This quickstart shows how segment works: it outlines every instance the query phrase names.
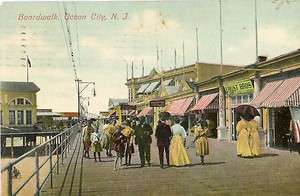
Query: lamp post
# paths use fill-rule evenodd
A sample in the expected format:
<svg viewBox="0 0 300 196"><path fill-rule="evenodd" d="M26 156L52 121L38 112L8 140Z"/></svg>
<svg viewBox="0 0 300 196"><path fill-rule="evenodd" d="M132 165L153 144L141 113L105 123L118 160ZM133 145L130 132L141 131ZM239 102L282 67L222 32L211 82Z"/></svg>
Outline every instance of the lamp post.
<svg viewBox="0 0 300 196"><path fill-rule="evenodd" d="M78 121L80 120L81 114L80 110L81 106L81 100L82 96L81 96L84 91L91 85L93 85L93 94L94 98L96 95L95 86L95 82L85 81L83 81L79 79L75 79L75 81L77 84L77 91L78 107ZM81 89L81 85L85 85L82 87Z"/></svg>

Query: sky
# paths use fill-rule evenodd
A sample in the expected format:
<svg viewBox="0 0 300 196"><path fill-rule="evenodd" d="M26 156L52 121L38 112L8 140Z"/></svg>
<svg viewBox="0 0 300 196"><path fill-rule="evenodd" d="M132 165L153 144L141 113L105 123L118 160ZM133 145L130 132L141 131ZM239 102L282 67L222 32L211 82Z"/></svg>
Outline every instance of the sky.
<svg viewBox="0 0 300 196"><path fill-rule="evenodd" d="M38 108L51 108L55 111L77 111L77 96L75 80L75 71L79 79L96 83L96 97L92 96L92 86L85 90L81 95L90 97L89 112L96 113L107 109L109 98L127 98L128 91L125 85L127 76L126 65L133 61L134 67L134 76L139 77L142 73L142 60L145 67L145 74L149 73L154 67L159 69L168 70L174 67L174 49L177 53L177 67L183 66L183 42L185 51L185 65L196 63L196 28L198 28L199 52L199 61L209 63L220 63L220 15L219 0L199 0L195 1L122 1L48 2L23 2L3 1L0 7L0 81L26 81L26 71L24 58L27 54L33 66L29 70L29 80L36 83L42 89L38 93ZM299 0L257 0L258 44L259 55L265 55L271 58L300 48L300 4ZM222 0L223 52L223 64L240 65L254 64L256 58L255 45L255 25L254 0ZM33 17L57 14L58 18L51 20L38 20ZM71 62L68 38L71 37L75 66ZM73 16L78 15L77 19L64 19L64 11ZM106 20L96 19L94 15L105 16ZM159 52L159 62L157 65L157 48ZM66 33L68 25L70 34Z"/></svg>

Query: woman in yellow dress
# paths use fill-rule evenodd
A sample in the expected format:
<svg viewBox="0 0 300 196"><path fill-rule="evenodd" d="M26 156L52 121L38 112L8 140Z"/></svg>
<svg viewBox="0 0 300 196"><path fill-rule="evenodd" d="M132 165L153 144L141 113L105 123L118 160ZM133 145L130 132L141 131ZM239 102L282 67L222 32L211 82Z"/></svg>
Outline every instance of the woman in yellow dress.
<svg viewBox="0 0 300 196"><path fill-rule="evenodd" d="M251 157L259 155L260 148L260 144L258 132L258 123L254 120L247 121L242 116L241 119L237 124L237 131L238 135L237 146L237 154L238 156L251 158Z"/></svg>
<svg viewBox="0 0 300 196"><path fill-rule="evenodd" d="M175 119L175 124L171 127L172 135L173 135L172 138L170 145L171 163L171 165L180 166L182 166L190 164L191 162L187 153L184 145L184 141L186 138L186 132L184 128L178 123L180 123L180 119Z"/></svg>
<svg viewBox="0 0 300 196"><path fill-rule="evenodd" d="M250 122L249 120L250 134L250 141L249 141L251 152L253 156L257 156L261 153L260 146L260 140L258 130L259 125L258 125L257 121L253 120L251 120Z"/></svg>
<svg viewBox="0 0 300 196"><path fill-rule="evenodd" d="M126 165L130 166L131 164L131 156L134 152L134 147L133 142L134 130L128 125L132 124L130 122L126 122L126 124L124 123L125 128L122 130L122 134L126 137L125 152L125 165Z"/></svg>
<svg viewBox="0 0 300 196"><path fill-rule="evenodd" d="M207 135L206 136L208 130L207 125L206 127L204 123L198 123L194 128L194 133L195 137L194 141L196 149L196 156L200 156L201 158L201 164L204 165L204 156L209 154L209 146L208 142Z"/></svg>

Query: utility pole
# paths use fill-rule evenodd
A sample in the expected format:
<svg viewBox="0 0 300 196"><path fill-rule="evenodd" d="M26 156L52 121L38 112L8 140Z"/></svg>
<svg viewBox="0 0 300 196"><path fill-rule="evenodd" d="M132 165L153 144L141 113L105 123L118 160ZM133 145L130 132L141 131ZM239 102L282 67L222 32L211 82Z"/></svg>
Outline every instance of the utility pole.
<svg viewBox="0 0 300 196"><path fill-rule="evenodd" d="M95 82L83 81L77 78L76 80L75 78L75 82L77 82L77 91L78 107L78 122L80 119L82 114L81 113L81 107L84 107L81 104L81 95L84 91L85 90L92 84L94 88L93 91L94 91L93 94L94 98L96 95L95 86ZM80 86L81 84L85 84L85 85L81 90Z"/></svg>
<svg viewBox="0 0 300 196"><path fill-rule="evenodd" d="M258 34L257 19L257 0L254 0L255 2L254 1L255 5L255 35L256 43L255 41L256 45L256 62L258 62Z"/></svg>
<svg viewBox="0 0 300 196"><path fill-rule="evenodd" d="M158 46L156 47L157 59L157 70L159 67L159 53Z"/></svg>
<svg viewBox="0 0 300 196"><path fill-rule="evenodd" d="M134 66L133 60L132 59L131 72L131 77L133 80L134 76L134 70L133 66Z"/></svg>
<svg viewBox="0 0 300 196"><path fill-rule="evenodd" d="M223 37L222 39L223 35L222 19L222 0L219 0L220 16L220 64L221 62L220 67L220 75L222 75L223 71Z"/></svg>
<svg viewBox="0 0 300 196"><path fill-rule="evenodd" d="M142 77L144 77L144 62L142 58Z"/></svg>
<svg viewBox="0 0 300 196"><path fill-rule="evenodd" d="M26 63L27 77L27 84L29 81L29 62L28 55L26 55Z"/></svg>
<svg viewBox="0 0 300 196"><path fill-rule="evenodd" d="M183 58L183 68L185 65L185 50L184 41L182 46Z"/></svg>
<svg viewBox="0 0 300 196"><path fill-rule="evenodd" d="M198 28L196 28L196 43L197 51L196 49L197 53L197 64L199 61L199 47L198 43L199 45L198 40Z"/></svg>
<svg viewBox="0 0 300 196"><path fill-rule="evenodd" d="M177 62L177 53L175 48L174 51L174 60L175 68L176 70Z"/></svg>

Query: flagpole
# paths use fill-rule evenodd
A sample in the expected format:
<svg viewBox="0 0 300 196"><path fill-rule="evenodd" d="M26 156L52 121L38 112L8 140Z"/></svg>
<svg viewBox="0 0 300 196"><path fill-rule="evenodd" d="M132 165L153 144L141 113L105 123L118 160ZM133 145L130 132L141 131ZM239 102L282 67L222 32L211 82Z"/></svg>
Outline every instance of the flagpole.
<svg viewBox="0 0 300 196"><path fill-rule="evenodd" d="M220 75L222 75L223 71L223 37L222 33L223 35L222 19L222 0L219 0L219 5L220 11L219 9L220 13L219 12L220 16L220 62L221 60L220 64L221 62L220 67Z"/></svg>
<svg viewBox="0 0 300 196"><path fill-rule="evenodd" d="M28 55L26 55L26 63L27 77L27 84L29 81L29 70L28 59Z"/></svg>
<svg viewBox="0 0 300 196"><path fill-rule="evenodd" d="M258 36L257 21L257 0L255 0L255 37L256 41L255 39L256 43L255 41L256 45L256 62L258 62Z"/></svg>
<svg viewBox="0 0 300 196"><path fill-rule="evenodd" d="M197 64L199 61L199 49L198 36L198 28L196 28L196 43L197 47L196 45L197 49Z"/></svg>

